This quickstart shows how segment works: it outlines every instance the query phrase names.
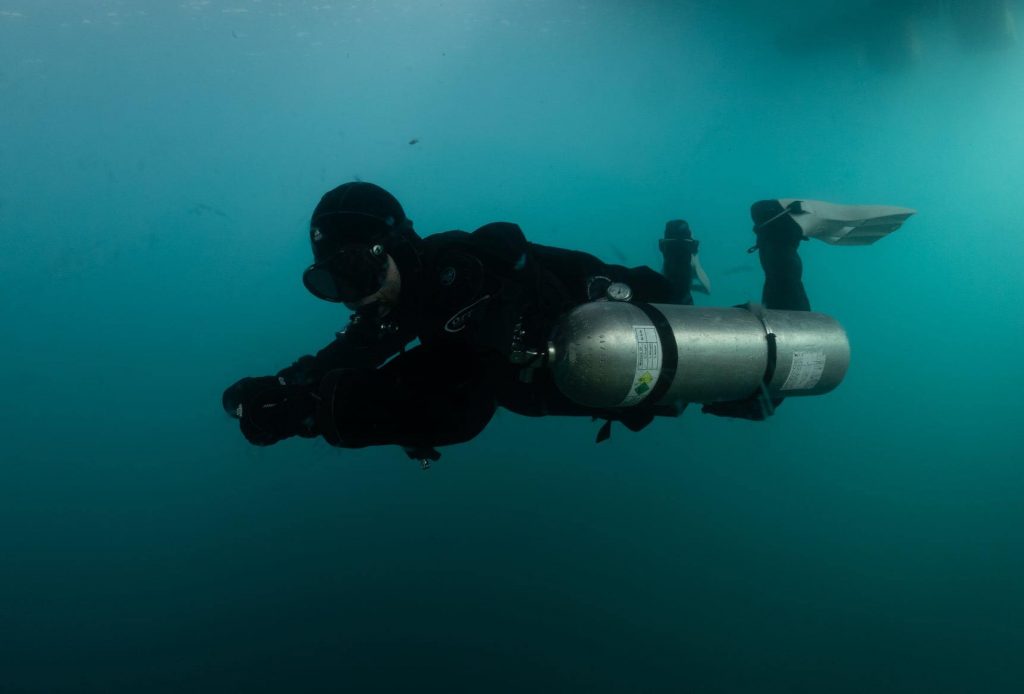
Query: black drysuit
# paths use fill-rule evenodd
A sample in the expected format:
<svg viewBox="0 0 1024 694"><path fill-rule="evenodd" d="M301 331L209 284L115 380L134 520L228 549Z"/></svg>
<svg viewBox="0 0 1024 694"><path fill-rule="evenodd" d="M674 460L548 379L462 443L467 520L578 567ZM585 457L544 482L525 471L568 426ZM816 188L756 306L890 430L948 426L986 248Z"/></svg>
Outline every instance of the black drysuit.
<svg viewBox="0 0 1024 694"><path fill-rule="evenodd" d="M536 356L543 352L550 329L561 314L576 305L600 298L609 282L626 282L639 302L671 302L673 289L666 277L647 267L630 268L606 264L590 254L528 243L517 225L493 222L471 233L452 231L429 236L418 243L418 268L403 270L400 302L382 320L358 313L336 340L315 355L303 357L277 375L286 383L315 388L320 398L316 417L318 432L332 444L347 447L398 443L412 452L470 440L485 427L499 405L523 415L588 415L623 420L634 427L652 415L641 411L622 413L593 410L571 403L555 389L546 370L535 368Z"/></svg>

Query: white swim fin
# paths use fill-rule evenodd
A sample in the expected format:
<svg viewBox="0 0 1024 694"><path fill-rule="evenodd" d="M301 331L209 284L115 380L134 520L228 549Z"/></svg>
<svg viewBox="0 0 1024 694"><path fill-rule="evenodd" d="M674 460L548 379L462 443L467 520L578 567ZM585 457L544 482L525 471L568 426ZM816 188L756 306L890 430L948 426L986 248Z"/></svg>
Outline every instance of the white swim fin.
<svg viewBox="0 0 1024 694"><path fill-rule="evenodd" d="M801 228L805 237L817 239L833 245L869 245L898 229L917 210L892 206L864 205L845 205L813 200L797 199L778 199L785 211Z"/></svg>
<svg viewBox="0 0 1024 694"><path fill-rule="evenodd" d="M691 257L691 267L692 271L691 280L691 290L706 294L711 294L711 286L710 279L701 265L699 259L698 254L694 253Z"/></svg>

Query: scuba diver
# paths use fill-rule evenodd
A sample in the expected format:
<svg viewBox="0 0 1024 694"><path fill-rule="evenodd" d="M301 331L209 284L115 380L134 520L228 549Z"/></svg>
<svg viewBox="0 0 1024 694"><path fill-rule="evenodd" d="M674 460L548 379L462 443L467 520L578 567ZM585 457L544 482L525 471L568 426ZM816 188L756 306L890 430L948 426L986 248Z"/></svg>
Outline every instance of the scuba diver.
<svg viewBox="0 0 1024 694"><path fill-rule="evenodd" d="M760 421L770 414L786 390L827 391L845 374L845 336L838 324L825 326L838 341L835 373L827 372L804 347L791 354L784 387L765 388L774 378L764 374L764 360L740 355L744 363L720 361L718 370L735 374L757 361L757 377L709 392L685 383L687 375L676 376L675 362L689 347L673 338L673 322L699 320L724 323L707 311L738 311L754 323L758 345L770 344L773 353L781 353L763 310L693 308L692 291L709 291L708 279L699 263L698 244L685 220L669 220L660 243L664 271L605 263L591 254L528 242L518 225L506 222L489 223L471 232L449 231L420 238L396 197L377 185L356 180L327 192L313 210L309 230L314 262L303 272L303 284L316 298L345 305L352 313L347 327L315 355L307 355L273 375L243 378L225 390L221 403L250 443L264 447L290 437L321 437L334 446L349 448L396 444L425 467L440 457L436 447L470 441L486 427L499 406L524 416L586 416L604 421L597 441L607 438L613 420L637 432L658 416L678 416L687 402L702 402L705 413ZM787 199L759 201L751 207L757 250L765 275L763 307L780 313L810 311L797 248L802 239L817 237L832 243L867 244L898 227L913 211L901 208L857 207ZM626 400L617 394L611 400L580 390L580 385L607 389L613 375L589 372L583 381L580 372L590 353L603 368L612 362L610 337L586 338L577 345L566 316L576 316L574 326L593 331L594 319L579 319L581 309L610 313L615 305L638 314L626 316ZM641 367L641 351L651 363Z"/></svg>

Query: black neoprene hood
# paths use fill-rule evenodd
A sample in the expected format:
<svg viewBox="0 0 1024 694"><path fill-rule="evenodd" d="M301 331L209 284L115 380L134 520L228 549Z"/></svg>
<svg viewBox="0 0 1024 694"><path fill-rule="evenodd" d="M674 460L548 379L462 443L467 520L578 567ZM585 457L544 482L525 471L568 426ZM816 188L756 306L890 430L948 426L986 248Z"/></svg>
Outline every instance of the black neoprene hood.
<svg viewBox="0 0 1024 694"><path fill-rule="evenodd" d="M404 210L396 198L384 189L372 183L356 181L343 184L324 194L312 213L310 223L310 237L314 258L318 262L326 259L347 243L366 241L400 230L408 224Z"/></svg>

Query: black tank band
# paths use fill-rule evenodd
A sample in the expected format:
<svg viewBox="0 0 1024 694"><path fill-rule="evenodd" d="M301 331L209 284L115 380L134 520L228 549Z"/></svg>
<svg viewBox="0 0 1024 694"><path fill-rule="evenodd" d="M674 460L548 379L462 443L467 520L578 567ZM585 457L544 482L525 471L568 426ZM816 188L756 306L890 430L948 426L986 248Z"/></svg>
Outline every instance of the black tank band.
<svg viewBox="0 0 1024 694"><path fill-rule="evenodd" d="M762 378L762 384L766 389L774 377L777 366L777 343L776 335L769 324L765 311L765 307L761 304L751 302L738 306L747 310L755 316L761 324L765 332L767 347L767 360L765 372Z"/></svg>
<svg viewBox="0 0 1024 694"><path fill-rule="evenodd" d="M765 312L765 305L749 302L742 306L758 318L765 332L767 352L766 357L766 368L760 384L750 398L758 403L761 413L761 420L766 419L773 414L781 399L773 400L770 394L769 386L776 374L778 355L777 337L770 325Z"/></svg>
<svg viewBox="0 0 1024 694"><path fill-rule="evenodd" d="M662 359L662 367L658 378L653 388L644 400L643 404L656 405L670 388L674 380L678 367L678 350L674 332L665 315L653 305L646 303L638 302L633 304L642 311L651 321L657 332L663 352Z"/></svg>

